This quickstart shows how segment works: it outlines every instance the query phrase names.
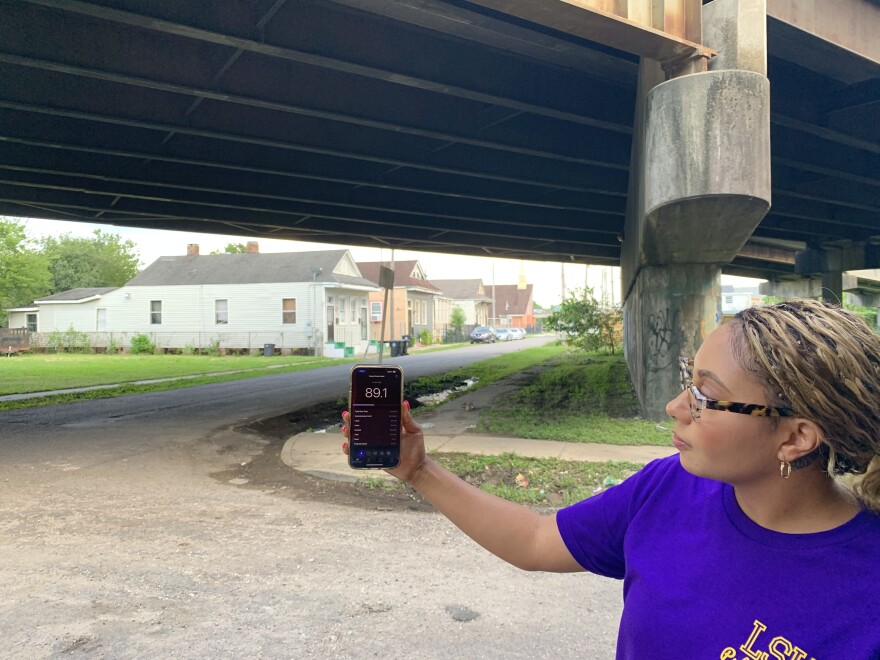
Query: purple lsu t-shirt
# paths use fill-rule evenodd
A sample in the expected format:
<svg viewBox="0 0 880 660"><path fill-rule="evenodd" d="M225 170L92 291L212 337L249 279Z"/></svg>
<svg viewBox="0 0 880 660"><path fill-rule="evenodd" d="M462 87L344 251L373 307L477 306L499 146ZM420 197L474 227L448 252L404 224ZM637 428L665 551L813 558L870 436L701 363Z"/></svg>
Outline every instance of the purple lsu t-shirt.
<svg viewBox="0 0 880 660"><path fill-rule="evenodd" d="M617 645L617 659L809 660L880 660L880 517L866 510L839 528L814 534L775 533L756 524L740 510L732 486L695 476L682 469L678 455L652 462L620 485L556 513L558 528L570 553L587 571L623 580L624 605Z"/></svg>

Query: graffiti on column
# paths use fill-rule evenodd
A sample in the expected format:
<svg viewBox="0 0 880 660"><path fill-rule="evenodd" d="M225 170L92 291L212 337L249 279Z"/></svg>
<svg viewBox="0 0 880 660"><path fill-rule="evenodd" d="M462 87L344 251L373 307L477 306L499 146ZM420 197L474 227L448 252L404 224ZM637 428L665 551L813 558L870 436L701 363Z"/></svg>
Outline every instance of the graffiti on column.
<svg viewBox="0 0 880 660"><path fill-rule="evenodd" d="M649 371L656 372L666 370L674 365L678 357L678 348L681 344L680 314L679 309L672 312L668 309L648 315L648 344L647 367Z"/></svg>

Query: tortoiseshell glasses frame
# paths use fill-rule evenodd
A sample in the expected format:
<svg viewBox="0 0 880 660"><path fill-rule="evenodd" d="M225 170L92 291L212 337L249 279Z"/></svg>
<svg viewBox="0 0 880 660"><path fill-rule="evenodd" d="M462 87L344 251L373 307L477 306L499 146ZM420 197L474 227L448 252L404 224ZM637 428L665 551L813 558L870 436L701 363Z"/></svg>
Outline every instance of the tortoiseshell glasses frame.
<svg viewBox="0 0 880 660"><path fill-rule="evenodd" d="M689 393L688 399L692 418L696 421L701 417L702 410L709 409L761 417L784 417L793 416L794 412L788 408L767 406L765 405L716 400L706 397L693 383L692 374L693 360L681 355L679 360L682 390Z"/></svg>

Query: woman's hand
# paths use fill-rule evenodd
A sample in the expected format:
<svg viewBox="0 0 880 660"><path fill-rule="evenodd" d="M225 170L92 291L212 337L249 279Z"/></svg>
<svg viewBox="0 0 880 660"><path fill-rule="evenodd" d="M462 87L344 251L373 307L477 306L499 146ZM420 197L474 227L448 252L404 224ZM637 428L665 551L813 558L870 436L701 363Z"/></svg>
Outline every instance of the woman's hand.
<svg viewBox="0 0 880 660"><path fill-rule="evenodd" d="M406 482L411 482L427 460L425 449L423 432L421 427L412 416L408 401L403 401L401 408L401 435L400 462L397 468L385 470L390 474ZM346 440L342 446L344 454L349 455L349 446L347 441L350 433L350 411L344 411L342 416L345 423L341 431Z"/></svg>
<svg viewBox="0 0 880 660"><path fill-rule="evenodd" d="M405 481L466 534L495 555L522 569L567 572L583 570L570 554L559 532L554 515L543 517L528 508L506 501L470 485L426 456L422 428L412 417L408 403L404 402L401 408L401 444L400 463L397 468L386 470L390 474ZM348 440L350 428L350 415L346 410L343 415L342 435ZM343 442L343 452L349 453L349 442Z"/></svg>

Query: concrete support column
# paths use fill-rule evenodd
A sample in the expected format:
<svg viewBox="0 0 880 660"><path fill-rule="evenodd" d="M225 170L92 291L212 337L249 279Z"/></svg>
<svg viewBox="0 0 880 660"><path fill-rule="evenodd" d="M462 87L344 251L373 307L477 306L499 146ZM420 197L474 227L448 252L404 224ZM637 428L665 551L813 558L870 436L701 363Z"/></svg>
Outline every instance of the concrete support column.
<svg viewBox="0 0 880 660"><path fill-rule="evenodd" d="M822 298L823 302L834 304L843 304L843 287L844 273L841 271L829 271L822 273Z"/></svg>
<svg viewBox="0 0 880 660"><path fill-rule="evenodd" d="M693 356L705 338L719 324L721 291L719 266L711 264L687 264L656 267L644 267L624 309L624 338L631 375L645 415L653 419L665 419L665 404L680 392L678 361L680 355Z"/></svg>
<svg viewBox="0 0 880 660"><path fill-rule="evenodd" d="M658 80L656 63L641 60L630 174L630 185L622 259L624 302L625 351L633 382L646 417L664 420L666 403L680 391L677 361L679 354L693 355L706 337L720 322L720 269L740 251L770 207L770 132L769 83L766 77L766 0L716 0L704 7L704 44L724 54L720 65L710 66L710 71L677 77L663 82Z"/></svg>

